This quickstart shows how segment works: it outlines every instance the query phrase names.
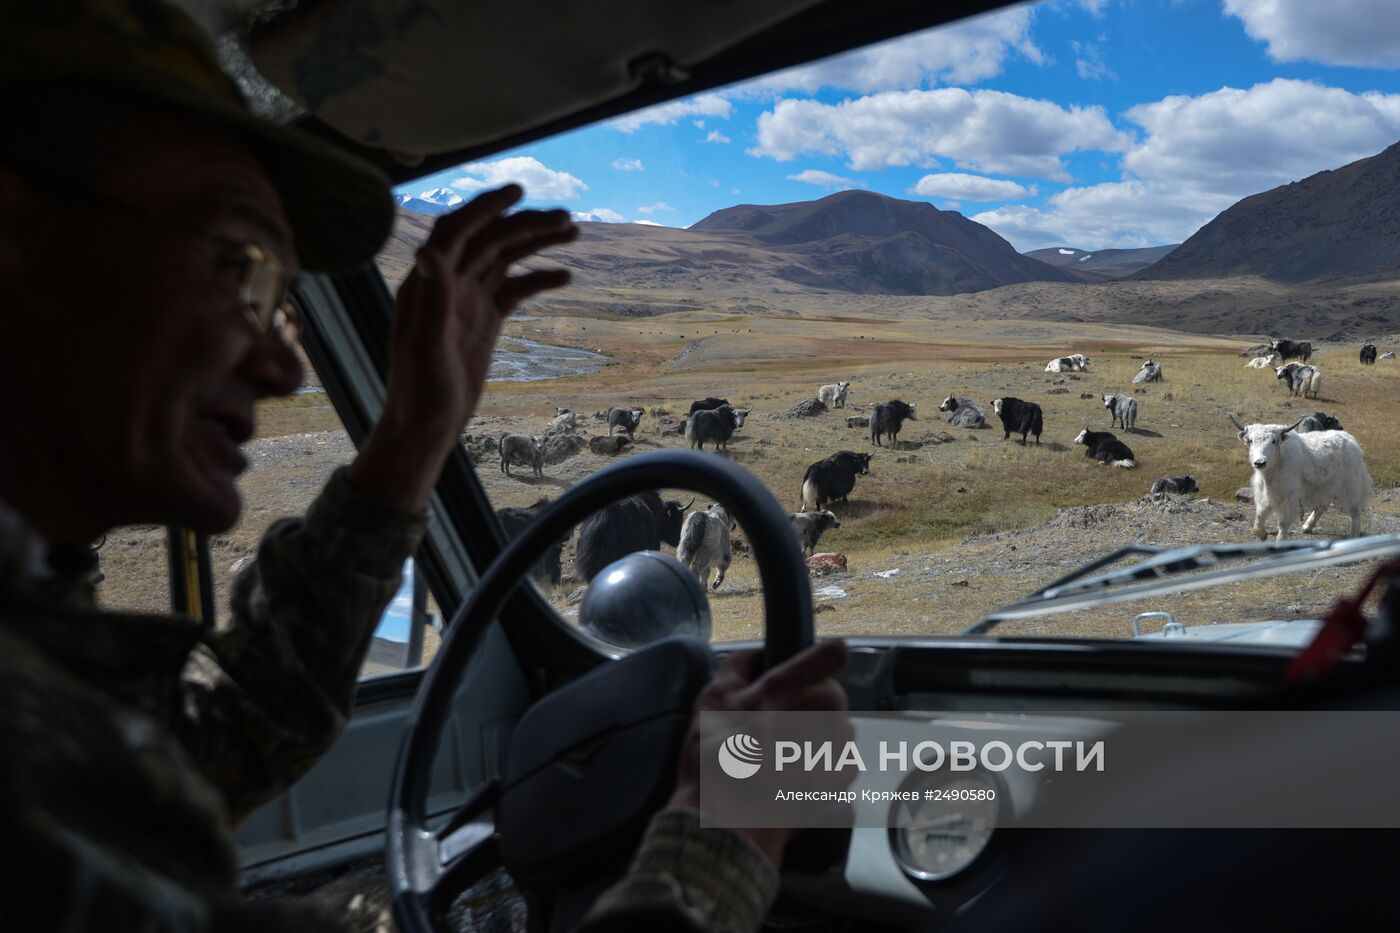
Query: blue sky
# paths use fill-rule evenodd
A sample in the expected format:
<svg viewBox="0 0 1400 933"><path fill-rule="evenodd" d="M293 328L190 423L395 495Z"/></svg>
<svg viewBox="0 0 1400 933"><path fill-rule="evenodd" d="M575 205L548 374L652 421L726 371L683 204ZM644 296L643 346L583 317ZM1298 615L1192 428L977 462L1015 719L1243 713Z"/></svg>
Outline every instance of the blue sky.
<svg viewBox="0 0 1400 933"><path fill-rule="evenodd" d="M1393 0L1051 0L1012 8L627 116L431 176L397 189L406 195L449 186L466 198L483 187L518 180L534 205L566 206L583 219L658 223L681 228L732 204L798 202L851 186L930 203L985 223L1022 250L1054 245L1096 249L1177 243L1241 197L1376 153L1400 139L1400 11Z"/></svg>

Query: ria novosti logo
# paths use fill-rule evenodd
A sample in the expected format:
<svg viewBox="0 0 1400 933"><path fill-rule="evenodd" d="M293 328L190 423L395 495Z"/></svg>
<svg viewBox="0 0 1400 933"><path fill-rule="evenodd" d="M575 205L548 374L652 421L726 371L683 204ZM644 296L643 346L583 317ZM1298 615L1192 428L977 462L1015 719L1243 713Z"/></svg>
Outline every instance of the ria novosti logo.
<svg viewBox="0 0 1400 933"><path fill-rule="evenodd" d="M741 733L736 733L725 740L718 750L718 758L721 769L730 777L736 779L746 779L753 776L761 767L763 760L763 752L761 744L752 736Z"/></svg>

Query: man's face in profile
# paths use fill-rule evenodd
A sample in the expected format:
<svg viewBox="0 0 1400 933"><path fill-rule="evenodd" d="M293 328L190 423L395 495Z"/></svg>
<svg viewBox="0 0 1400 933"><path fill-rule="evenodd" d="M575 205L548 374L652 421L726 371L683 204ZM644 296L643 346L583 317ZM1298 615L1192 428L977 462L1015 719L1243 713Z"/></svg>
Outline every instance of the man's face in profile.
<svg viewBox="0 0 1400 933"><path fill-rule="evenodd" d="M254 153L234 135L171 116L144 113L101 177L81 180L92 189L42 210L18 271L27 319L19 326L29 346L4 355L16 359L18 385L32 385L31 395L10 396L6 404L41 407L47 416L32 418L34 453L58 466L73 509L101 515L93 534L115 524L168 523L214 533L231 527L241 510L235 479L248 465L238 446L252 436L255 400L294 391L302 370L293 349L276 333L259 333L245 315L239 287L248 267L248 244L276 257L292 276L298 271L291 233L278 194ZM31 189L42 205L44 188Z"/></svg>

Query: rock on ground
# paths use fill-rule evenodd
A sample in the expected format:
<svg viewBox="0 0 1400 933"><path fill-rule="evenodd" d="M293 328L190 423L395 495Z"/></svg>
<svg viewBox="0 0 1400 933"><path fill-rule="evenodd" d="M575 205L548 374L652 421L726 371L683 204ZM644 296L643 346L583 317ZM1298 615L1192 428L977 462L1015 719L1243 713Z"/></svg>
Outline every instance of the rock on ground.
<svg viewBox="0 0 1400 933"><path fill-rule="evenodd" d="M827 407L820 399L813 397L794 406L785 413L785 417L790 418L813 417L829 411Z"/></svg>
<svg viewBox="0 0 1400 933"><path fill-rule="evenodd" d="M556 465L580 453L587 445L583 438L575 434L557 434L546 438L543 450L544 462L549 465Z"/></svg>
<svg viewBox="0 0 1400 933"><path fill-rule="evenodd" d="M661 435L683 435L687 419L675 416L663 415L658 418L656 425L657 433Z"/></svg>
<svg viewBox="0 0 1400 933"><path fill-rule="evenodd" d="M870 420L868 416L852 416L846 418L846 424L848 428L863 427L868 427Z"/></svg>
<svg viewBox="0 0 1400 933"><path fill-rule="evenodd" d="M843 554L825 552L815 554L807 559L807 565L812 576L820 577L830 574L847 572L848 568L847 558Z"/></svg>

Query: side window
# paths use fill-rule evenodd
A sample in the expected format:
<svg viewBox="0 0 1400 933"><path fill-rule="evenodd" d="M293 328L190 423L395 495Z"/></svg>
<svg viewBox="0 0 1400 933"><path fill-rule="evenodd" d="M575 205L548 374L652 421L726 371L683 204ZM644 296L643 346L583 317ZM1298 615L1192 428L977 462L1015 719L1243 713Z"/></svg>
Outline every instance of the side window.
<svg viewBox="0 0 1400 933"><path fill-rule="evenodd" d="M264 532L277 519L302 516L336 468L350 462L357 453L309 361L303 355L304 383L292 396L264 400L258 404L255 435L242 449L250 464L238 481L243 507L239 523L227 532L210 538L210 547L216 624L227 624L230 616L230 587L237 574L254 559ZM441 613L410 558L405 564L403 583L383 614L361 670L361 678L419 667L431 660L437 648Z"/></svg>

